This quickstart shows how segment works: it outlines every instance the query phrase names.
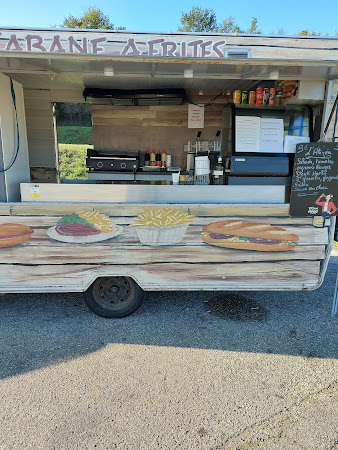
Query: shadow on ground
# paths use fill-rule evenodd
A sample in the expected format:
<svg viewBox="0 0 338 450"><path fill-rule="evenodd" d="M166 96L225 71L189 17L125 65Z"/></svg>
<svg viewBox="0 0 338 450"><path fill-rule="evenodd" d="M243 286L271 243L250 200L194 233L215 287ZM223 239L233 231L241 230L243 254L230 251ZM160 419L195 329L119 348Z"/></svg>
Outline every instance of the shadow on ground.
<svg viewBox="0 0 338 450"><path fill-rule="evenodd" d="M142 307L133 315L123 319L110 320L98 317L89 311L83 301L82 294L8 294L0 297L0 378L7 377L40 368L95 351L110 343L124 343L142 345L167 346L263 353L285 354L310 358L337 358L338 340L338 317L331 317L331 307L338 265L338 258L332 258L323 285L319 290L306 292L235 292L224 293L204 292L164 292L148 293Z"/></svg>

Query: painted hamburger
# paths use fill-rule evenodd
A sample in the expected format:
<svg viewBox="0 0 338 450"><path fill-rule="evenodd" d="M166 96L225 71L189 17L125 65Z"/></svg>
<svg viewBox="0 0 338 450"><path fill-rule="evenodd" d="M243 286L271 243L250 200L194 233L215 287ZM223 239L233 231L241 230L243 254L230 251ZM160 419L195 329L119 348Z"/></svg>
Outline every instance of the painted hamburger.
<svg viewBox="0 0 338 450"><path fill-rule="evenodd" d="M98 211L86 211L84 212L72 213L61 218L55 226L49 229L47 233L49 237L62 242L79 243L89 243L102 241L116 236L122 232L123 228L117 225L112 224L111 219Z"/></svg>
<svg viewBox="0 0 338 450"><path fill-rule="evenodd" d="M29 240L34 231L28 226L20 224L12 223L7 223L3 224L0 224L0 248L9 247L14 246Z"/></svg>
<svg viewBox="0 0 338 450"><path fill-rule="evenodd" d="M264 223L255 223L245 222L241 220L227 220L209 224L203 227L201 235L203 241L209 244L221 247L237 249L263 251L284 251L293 250L296 246L299 240L298 236L280 227L274 227Z"/></svg>

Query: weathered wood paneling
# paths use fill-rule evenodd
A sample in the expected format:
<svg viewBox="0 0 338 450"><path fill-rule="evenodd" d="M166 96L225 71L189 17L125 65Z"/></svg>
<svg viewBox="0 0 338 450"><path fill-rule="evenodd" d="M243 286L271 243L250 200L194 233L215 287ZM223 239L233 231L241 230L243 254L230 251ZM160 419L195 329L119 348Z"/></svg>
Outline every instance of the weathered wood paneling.
<svg viewBox="0 0 338 450"><path fill-rule="evenodd" d="M46 239L37 239L33 237L29 243L22 244L22 247L15 247L9 248L5 251L0 252L0 271L3 264L10 264L33 265L39 264L44 265L48 264L52 265L67 264L91 264L130 265L131 260L136 265L141 265L155 263L165 263L169 261L173 263L202 263L207 264L255 262L289 261L292 265L294 260L320 260L324 258L325 245L309 246L298 246L293 252L257 252L241 250L236 252L230 249L209 246L203 243L196 245L189 243L172 247L168 246L161 249L143 246L135 242L126 243L111 241L105 244L90 244L90 259L88 255L88 247L74 244L52 243Z"/></svg>
<svg viewBox="0 0 338 450"><path fill-rule="evenodd" d="M56 216L62 216L66 214L81 210L97 210L110 216L126 216L130 217L135 216L145 211L160 207L172 207L172 204L124 204L118 203L114 204L100 203L95 203L91 204L85 203L34 203L27 202L23 203L15 203L9 204L11 207L11 214L15 216L19 215ZM183 204L178 206L183 210L196 216L217 217L225 217L238 216L243 217L243 211L245 211L245 217L283 217L289 216L289 204L280 204L248 205L244 204L240 205L200 204Z"/></svg>
<svg viewBox="0 0 338 450"><path fill-rule="evenodd" d="M37 90L25 89L24 93L26 116L27 135L30 166L35 167L42 167L55 168L56 166L55 147L52 106L50 94L50 90Z"/></svg>
<svg viewBox="0 0 338 450"><path fill-rule="evenodd" d="M279 288L290 289L296 285L300 287L309 288L315 286L318 276L320 263L316 261L293 261L284 261L272 264L268 262L241 264L221 264L217 265L197 264L180 264L176 263L123 266L106 265L100 266L91 264L85 265L58 265L20 266L19 271L16 265L4 265L0 268L5 276L0 279L0 290L4 291L8 289L12 291L14 285L16 293L27 289L33 292L43 292L56 290L77 291L85 290L98 276L132 276L142 286L147 290L200 289L208 290L227 289L244 289L250 287L260 289L266 288L274 290Z"/></svg>

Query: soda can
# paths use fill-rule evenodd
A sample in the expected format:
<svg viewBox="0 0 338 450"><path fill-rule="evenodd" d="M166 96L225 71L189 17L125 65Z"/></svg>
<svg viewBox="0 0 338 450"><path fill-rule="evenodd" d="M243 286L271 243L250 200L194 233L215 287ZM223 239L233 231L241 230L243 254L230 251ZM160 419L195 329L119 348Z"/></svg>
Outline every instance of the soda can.
<svg viewBox="0 0 338 450"><path fill-rule="evenodd" d="M276 89L274 88L270 88L269 95L269 105L275 105L276 93Z"/></svg>
<svg viewBox="0 0 338 450"><path fill-rule="evenodd" d="M249 104L253 105L254 103L255 105L256 99L256 92L252 90L252 91L249 92Z"/></svg>
<svg viewBox="0 0 338 450"><path fill-rule="evenodd" d="M269 88L264 88L263 93L263 103L264 105L268 105L269 103Z"/></svg>
<svg viewBox="0 0 338 450"><path fill-rule="evenodd" d="M241 102L241 92L240 90L236 90L235 92L234 90L233 97L233 103L240 104Z"/></svg>
<svg viewBox="0 0 338 450"><path fill-rule="evenodd" d="M248 91L242 91L242 104L248 104Z"/></svg>
<svg viewBox="0 0 338 450"><path fill-rule="evenodd" d="M256 91L256 105L262 104L263 102L263 88L257 88Z"/></svg>

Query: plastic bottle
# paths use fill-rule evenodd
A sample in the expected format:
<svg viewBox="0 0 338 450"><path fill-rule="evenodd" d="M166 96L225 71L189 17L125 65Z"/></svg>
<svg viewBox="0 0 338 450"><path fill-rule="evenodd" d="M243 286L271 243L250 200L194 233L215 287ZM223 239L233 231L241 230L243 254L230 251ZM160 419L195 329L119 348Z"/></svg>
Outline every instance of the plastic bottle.
<svg viewBox="0 0 338 450"><path fill-rule="evenodd" d="M214 178L214 184L217 185L223 185L224 183L224 168L223 164L222 157L218 157L218 162L213 172Z"/></svg>
<svg viewBox="0 0 338 450"><path fill-rule="evenodd" d="M161 157L161 166L162 168L166 168L166 153L164 149L163 149Z"/></svg>
<svg viewBox="0 0 338 450"><path fill-rule="evenodd" d="M150 166L150 155L148 150L147 149L145 154L144 161L144 166Z"/></svg>
<svg viewBox="0 0 338 450"><path fill-rule="evenodd" d="M156 166L161 167L161 155L159 150L158 149L156 156Z"/></svg>
<svg viewBox="0 0 338 450"><path fill-rule="evenodd" d="M154 150L152 150L150 157L150 166L156 166L156 156Z"/></svg>

